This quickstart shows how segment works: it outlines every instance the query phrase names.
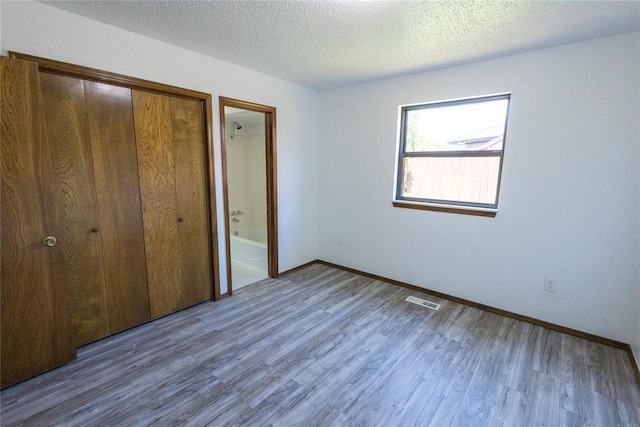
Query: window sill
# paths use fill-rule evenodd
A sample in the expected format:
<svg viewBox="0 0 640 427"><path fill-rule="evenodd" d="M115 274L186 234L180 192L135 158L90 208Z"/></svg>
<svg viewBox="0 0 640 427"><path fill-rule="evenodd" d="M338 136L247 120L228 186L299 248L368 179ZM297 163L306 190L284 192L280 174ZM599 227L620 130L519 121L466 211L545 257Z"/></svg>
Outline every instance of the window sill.
<svg viewBox="0 0 640 427"><path fill-rule="evenodd" d="M497 213L497 209L487 209L472 207L468 207L448 205L440 205L416 202L400 201L394 200L392 203L394 207L441 212L468 215L490 217L495 217Z"/></svg>

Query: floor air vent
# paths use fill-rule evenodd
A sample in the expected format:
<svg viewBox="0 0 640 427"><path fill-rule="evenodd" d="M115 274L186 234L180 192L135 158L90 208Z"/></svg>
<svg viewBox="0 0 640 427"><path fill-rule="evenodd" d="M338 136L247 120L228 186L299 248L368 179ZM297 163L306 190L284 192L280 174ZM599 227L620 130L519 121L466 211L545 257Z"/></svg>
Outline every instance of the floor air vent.
<svg viewBox="0 0 640 427"><path fill-rule="evenodd" d="M439 309L441 305L433 302L418 298L416 297L410 296L406 298L406 301L419 305L426 307L430 309L437 310Z"/></svg>

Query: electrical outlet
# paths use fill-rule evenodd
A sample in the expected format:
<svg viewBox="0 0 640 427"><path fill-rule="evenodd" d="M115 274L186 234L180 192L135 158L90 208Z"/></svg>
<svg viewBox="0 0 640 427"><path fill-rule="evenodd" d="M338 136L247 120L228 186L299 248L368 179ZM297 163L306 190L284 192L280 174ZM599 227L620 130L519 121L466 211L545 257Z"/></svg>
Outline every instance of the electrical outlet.
<svg viewBox="0 0 640 427"><path fill-rule="evenodd" d="M557 288L557 279L545 277L544 282L544 291L551 292L556 292Z"/></svg>

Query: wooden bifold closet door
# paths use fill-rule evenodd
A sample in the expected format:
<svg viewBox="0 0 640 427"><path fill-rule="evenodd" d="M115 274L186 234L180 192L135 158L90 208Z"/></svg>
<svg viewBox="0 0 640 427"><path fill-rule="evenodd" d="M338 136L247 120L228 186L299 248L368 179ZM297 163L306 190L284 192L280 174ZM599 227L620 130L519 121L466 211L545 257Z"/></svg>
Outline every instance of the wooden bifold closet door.
<svg viewBox="0 0 640 427"><path fill-rule="evenodd" d="M202 254L208 254L206 187L203 116L201 104L195 101L133 90L133 105L144 230L151 318L157 318L211 298L210 257Z"/></svg>
<svg viewBox="0 0 640 427"><path fill-rule="evenodd" d="M211 275L206 188L204 120L200 102L48 73L41 73L45 120L51 146L56 198L61 202L57 220L65 229L64 269L72 290L72 316L75 344L79 346L207 300L211 299Z"/></svg>
<svg viewBox="0 0 640 427"><path fill-rule="evenodd" d="M136 147L130 89L53 74L41 73L44 115L51 148L56 197L59 202L58 220L64 230L64 268L72 293L72 316L75 345L80 346L150 320L141 211L136 154Z"/></svg>
<svg viewBox="0 0 640 427"><path fill-rule="evenodd" d="M72 342L69 303L69 290L62 271L62 242L56 242L52 238L62 240L63 233L56 221L57 201L54 195L49 146L43 116L38 67L35 63L0 57L0 108L1 130L0 138L1 224L1 267L0 278L1 332L1 366L0 387L4 388L65 363L75 357L75 347Z"/></svg>
<svg viewBox="0 0 640 427"><path fill-rule="evenodd" d="M22 54L9 53L15 58L1 57L2 72L1 197L1 339L2 389L74 359L77 347L219 296L219 284L214 273L217 263L215 223L211 222L215 208L210 124L211 95Z"/></svg>

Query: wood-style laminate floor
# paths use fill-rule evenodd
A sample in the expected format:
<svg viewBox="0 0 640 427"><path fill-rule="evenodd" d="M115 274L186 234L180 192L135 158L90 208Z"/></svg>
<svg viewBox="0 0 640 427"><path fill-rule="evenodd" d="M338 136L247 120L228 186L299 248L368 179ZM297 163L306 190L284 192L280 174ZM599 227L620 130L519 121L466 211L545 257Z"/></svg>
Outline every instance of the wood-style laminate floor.
<svg viewBox="0 0 640 427"><path fill-rule="evenodd" d="M77 361L1 392L2 425L129 426L159 425L390 426L640 426L640 388L624 351L444 300L428 298L443 305L437 312L404 301L408 295L425 295L354 274L316 264L278 280L268 279L243 289L223 301L203 304L79 349Z"/></svg>

